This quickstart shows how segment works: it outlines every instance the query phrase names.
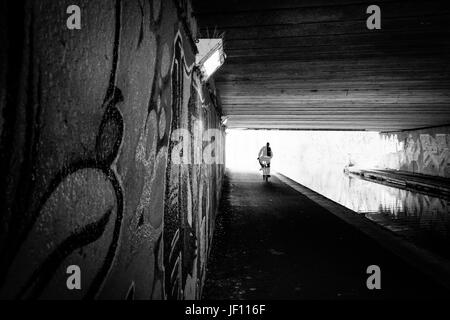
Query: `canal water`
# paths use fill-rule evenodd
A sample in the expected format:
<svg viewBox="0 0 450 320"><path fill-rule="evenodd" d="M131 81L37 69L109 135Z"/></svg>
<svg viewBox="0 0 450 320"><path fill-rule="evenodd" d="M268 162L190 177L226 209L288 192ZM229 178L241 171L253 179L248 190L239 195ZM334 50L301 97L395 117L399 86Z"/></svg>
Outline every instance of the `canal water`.
<svg viewBox="0 0 450 320"><path fill-rule="evenodd" d="M356 176L344 174L342 165L320 166L320 170L313 170L318 167L290 167L288 172L279 171L301 184L354 211L377 223L414 243L446 258L450 258L450 204L449 200L384 185L364 180Z"/></svg>

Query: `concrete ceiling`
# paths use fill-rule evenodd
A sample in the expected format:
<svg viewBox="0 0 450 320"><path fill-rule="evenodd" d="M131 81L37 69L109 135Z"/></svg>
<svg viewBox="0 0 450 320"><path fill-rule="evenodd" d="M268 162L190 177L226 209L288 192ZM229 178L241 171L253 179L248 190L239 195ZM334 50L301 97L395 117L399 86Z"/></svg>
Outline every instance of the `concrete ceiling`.
<svg viewBox="0 0 450 320"><path fill-rule="evenodd" d="M194 11L203 37L211 36L214 31L223 32L227 57L225 64L215 75L216 84L219 91L224 115L228 117L227 126L231 128L253 128L393 131L450 124L450 7L448 1L420 1L312 0L301 1L289 0L194 0ZM381 7L382 30L370 30L366 29L367 7L375 3Z"/></svg>

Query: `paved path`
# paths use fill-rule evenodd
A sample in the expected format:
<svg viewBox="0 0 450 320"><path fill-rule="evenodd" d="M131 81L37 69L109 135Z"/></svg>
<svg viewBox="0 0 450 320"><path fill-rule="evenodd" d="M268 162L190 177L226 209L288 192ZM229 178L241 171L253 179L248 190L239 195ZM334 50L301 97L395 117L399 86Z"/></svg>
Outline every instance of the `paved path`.
<svg viewBox="0 0 450 320"><path fill-rule="evenodd" d="M216 223L216 227L205 286L203 291L204 299L334 299L363 298L367 299L392 298L424 298L449 297L449 293L424 275L414 269L353 227L349 225L273 176L270 183L264 183L258 174L228 172L224 187L224 191ZM366 286L366 267L374 264L381 267L381 290L368 290Z"/></svg>

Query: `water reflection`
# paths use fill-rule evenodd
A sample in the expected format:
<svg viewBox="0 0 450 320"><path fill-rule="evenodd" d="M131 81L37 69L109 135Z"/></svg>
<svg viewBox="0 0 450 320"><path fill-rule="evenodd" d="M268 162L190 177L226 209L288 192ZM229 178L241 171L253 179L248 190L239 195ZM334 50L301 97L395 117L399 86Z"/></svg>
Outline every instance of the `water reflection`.
<svg viewBox="0 0 450 320"><path fill-rule="evenodd" d="M288 172L280 171L301 184L358 213L359 213L419 245L423 246L446 257L450 257L449 249L450 241L450 204L448 200L443 199L363 180L355 176L344 174L340 165L329 165L316 168L289 168Z"/></svg>

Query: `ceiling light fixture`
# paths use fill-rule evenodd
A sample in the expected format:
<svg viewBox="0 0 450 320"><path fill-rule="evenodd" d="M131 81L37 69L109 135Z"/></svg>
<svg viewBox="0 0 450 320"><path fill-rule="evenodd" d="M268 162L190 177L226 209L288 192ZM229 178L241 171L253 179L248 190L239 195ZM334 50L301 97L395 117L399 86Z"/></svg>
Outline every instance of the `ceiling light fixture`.
<svg viewBox="0 0 450 320"><path fill-rule="evenodd" d="M229 118L227 117L222 117L221 125L222 124L224 126L226 126L227 123Z"/></svg>
<svg viewBox="0 0 450 320"><path fill-rule="evenodd" d="M199 68L201 72L203 77L202 81L207 81L223 64L225 60L226 56L223 50L223 42L222 38L205 38L203 39L198 39L197 48L199 52L196 57L196 63Z"/></svg>

